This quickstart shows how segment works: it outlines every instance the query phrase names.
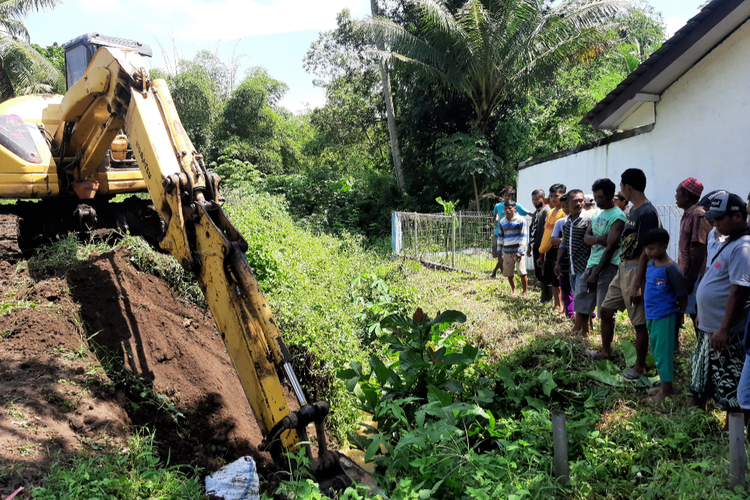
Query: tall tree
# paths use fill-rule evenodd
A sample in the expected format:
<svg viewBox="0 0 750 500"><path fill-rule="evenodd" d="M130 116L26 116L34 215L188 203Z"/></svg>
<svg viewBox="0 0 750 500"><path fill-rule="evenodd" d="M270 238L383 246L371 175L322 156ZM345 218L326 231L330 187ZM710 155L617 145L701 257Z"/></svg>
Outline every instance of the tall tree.
<svg viewBox="0 0 750 500"><path fill-rule="evenodd" d="M0 94L3 99L13 98L18 92L25 93L44 91L49 91L59 84L62 75L52 63L30 45L30 35L22 22L28 14L45 9L50 9L61 3L61 0L0 0Z"/></svg>
<svg viewBox="0 0 750 500"><path fill-rule="evenodd" d="M410 3L416 14L413 25L407 28L382 17L373 17L367 25L376 46L388 46L391 50L376 50L384 62L395 59L416 65L441 80L455 91L467 96L473 103L477 128L481 134L487 134L490 117L509 96L527 91L540 81L553 75L559 68L577 61L604 40L604 34L614 25L616 14L632 2L609 0L468 0L454 11L442 0L414 0Z"/></svg>
<svg viewBox="0 0 750 500"><path fill-rule="evenodd" d="M380 70L387 116L387 120L390 139L392 156L396 180L399 189L403 191L405 186L403 171L396 127L395 116L392 94L390 76L386 60L380 60ZM375 18L379 16L379 12L377 4L377 0L370 0L372 17ZM377 44L378 51L384 51L385 47L382 41Z"/></svg>

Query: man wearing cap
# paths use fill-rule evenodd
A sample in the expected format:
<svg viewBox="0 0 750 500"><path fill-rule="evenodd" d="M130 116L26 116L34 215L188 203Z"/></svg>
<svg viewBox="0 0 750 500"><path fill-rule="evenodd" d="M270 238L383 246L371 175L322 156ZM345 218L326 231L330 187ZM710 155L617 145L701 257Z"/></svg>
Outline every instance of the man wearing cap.
<svg viewBox="0 0 750 500"><path fill-rule="evenodd" d="M710 200L709 210L702 216L710 220L715 228L709 235L707 243L707 263L703 278L697 288L696 295L698 320L697 343L692 359L691 390L696 405L703 407L708 399L713 399L718 407L729 412L741 411L737 391L746 355L743 340L744 331L750 309L750 230L747 224L747 207L743 199L734 194L722 194Z"/></svg>
<svg viewBox="0 0 750 500"><path fill-rule="evenodd" d="M705 269L707 245L707 237L712 227L710 222L705 218L700 216L706 211L698 203L704 188L701 182L691 177L682 182L676 189L675 198L677 206L684 210L680 225L678 266L686 278L689 293L686 313L690 315L697 332L698 326L696 322L697 316L697 309L695 297L695 289Z"/></svg>

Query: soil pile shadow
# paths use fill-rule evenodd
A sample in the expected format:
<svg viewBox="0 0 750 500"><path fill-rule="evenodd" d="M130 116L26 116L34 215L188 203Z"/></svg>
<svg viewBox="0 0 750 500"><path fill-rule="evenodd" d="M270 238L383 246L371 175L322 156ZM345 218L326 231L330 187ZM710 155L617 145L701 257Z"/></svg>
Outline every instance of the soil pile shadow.
<svg viewBox="0 0 750 500"><path fill-rule="evenodd" d="M194 463L211 470L244 455L251 455L263 465L268 459L255 448L262 437L210 311L177 299L174 293L165 282L147 273L140 273L129 260L126 249L118 249L88 261L67 276L73 299L80 307L80 316L98 356L110 370L127 369L127 381L117 385L129 400L128 412L134 425L148 425L157 432L157 440L170 450L173 463ZM167 396L162 400L157 399L156 394Z"/></svg>

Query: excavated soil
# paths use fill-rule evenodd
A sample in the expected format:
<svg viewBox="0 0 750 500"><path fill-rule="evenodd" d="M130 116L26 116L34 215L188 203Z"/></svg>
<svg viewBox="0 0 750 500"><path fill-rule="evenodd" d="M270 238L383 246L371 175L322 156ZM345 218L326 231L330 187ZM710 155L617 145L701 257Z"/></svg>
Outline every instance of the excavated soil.
<svg viewBox="0 0 750 500"><path fill-rule="evenodd" d="M155 432L162 457L170 456L170 464L193 464L210 472L244 455L252 455L262 468L270 466L270 457L257 451L261 435L210 311L180 300L164 281L136 269L123 248L90 259L64 274L53 271L28 272L24 262L18 265L0 262L0 499L22 486L26 489L18 498L28 498L29 487L39 484L60 451L65 456L80 450L122 449L127 438L146 425Z"/></svg>

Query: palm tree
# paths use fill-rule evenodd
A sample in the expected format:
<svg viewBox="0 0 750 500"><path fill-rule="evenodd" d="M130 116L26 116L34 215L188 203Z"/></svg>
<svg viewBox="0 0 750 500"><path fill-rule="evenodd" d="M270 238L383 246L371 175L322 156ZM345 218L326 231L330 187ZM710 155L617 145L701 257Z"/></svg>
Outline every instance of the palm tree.
<svg viewBox="0 0 750 500"><path fill-rule="evenodd" d="M394 105L393 104L390 75L386 61L380 60L381 77L386 108L387 121L391 146L392 156L397 184L398 188L403 191L405 186L400 152L396 128ZM370 0L372 17L379 16L377 0ZM381 43L377 45L377 49L384 52L385 46Z"/></svg>
<svg viewBox="0 0 750 500"><path fill-rule="evenodd" d="M50 9L61 3L61 0L0 0L0 96L3 100L14 97L18 93L50 92L64 88L64 77L53 65L30 45L30 36L22 20L30 13L46 9Z"/></svg>
<svg viewBox="0 0 750 500"><path fill-rule="evenodd" d="M486 136L489 119L508 96L525 92L561 68L589 55L592 47L599 47L607 30L611 29L618 13L632 3L628 1L602 0L468 0L453 13L443 0L410 0L407 5L413 7L417 14L413 29L407 29L385 18L373 17L367 24L373 43L390 47L391 51L373 50L384 60L395 59L416 65L438 78L454 90L467 96L474 105L478 132Z"/></svg>

